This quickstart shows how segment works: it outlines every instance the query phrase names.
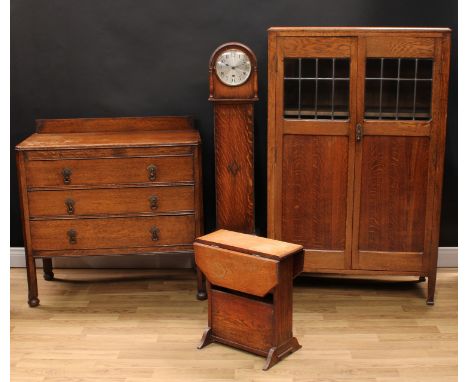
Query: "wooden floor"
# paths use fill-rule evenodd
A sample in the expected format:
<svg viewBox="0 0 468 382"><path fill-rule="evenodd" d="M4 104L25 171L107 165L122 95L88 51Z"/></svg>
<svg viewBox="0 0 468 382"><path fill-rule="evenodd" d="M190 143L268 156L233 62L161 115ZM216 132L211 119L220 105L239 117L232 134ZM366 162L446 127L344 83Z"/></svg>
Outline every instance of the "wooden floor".
<svg viewBox="0 0 468 382"><path fill-rule="evenodd" d="M426 306L424 298L427 284L414 282L414 278L399 278L396 284L390 277L378 281L366 279L310 278L297 280L294 292L294 332L303 348L266 372L262 371L263 358L217 344L212 344L202 350L195 349L206 325L207 303L195 300L195 276L190 270L164 271L136 270L55 270L57 281L49 282L39 279L40 308L28 308L26 301L26 277L24 269L11 269L11 381L76 382L80 381L127 382L171 381L261 381L374 382L419 381L448 382L457 381L457 271L452 269L439 270L435 307Z"/></svg>

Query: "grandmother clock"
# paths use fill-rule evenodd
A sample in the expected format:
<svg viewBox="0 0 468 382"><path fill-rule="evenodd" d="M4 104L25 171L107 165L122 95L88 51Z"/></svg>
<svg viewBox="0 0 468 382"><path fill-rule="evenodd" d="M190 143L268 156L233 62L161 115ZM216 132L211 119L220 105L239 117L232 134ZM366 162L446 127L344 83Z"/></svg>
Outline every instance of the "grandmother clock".
<svg viewBox="0 0 468 382"><path fill-rule="evenodd" d="M209 68L210 100L214 105L215 172L216 194L216 224L218 229L225 229L247 233L254 233L255 228L254 217L254 189L253 170L254 166L253 151L253 120L254 102L258 100L257 93L257 64L255 55L248 47L242 44L232 42L219 46L210 57Z"/></svg>

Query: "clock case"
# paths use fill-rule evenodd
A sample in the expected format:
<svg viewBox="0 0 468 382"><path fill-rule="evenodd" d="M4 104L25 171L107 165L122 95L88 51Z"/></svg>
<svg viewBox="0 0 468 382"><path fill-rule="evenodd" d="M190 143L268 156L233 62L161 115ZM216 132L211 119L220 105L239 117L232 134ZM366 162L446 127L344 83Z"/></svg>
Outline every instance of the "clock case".
<svg viewBox="0 0 468 382"><path fill-rule="evenodd" d="M209 62L209 89L210 87L209 101L244 102L250 102L257 101L258 99L257 60L255 55L250 48L243 44L235 42L229 42L218 47L213 53ZM218 57L224 52L231 49L237 49L243 51L249 58L251 65L251 73L247 80L243 83L239 85L226 85L219 79L216 73L216 62Z"/></svg>
<svg viewBox="0 0 468 382"><path fill-rule="evenodd" d="M254 186L253 173L254 169L253 138L254 103L258 100L257 60L251 49L244 45L236 42L231 42L219 46L212 55L209 62L209 101L213 102L214 118L215 175L216 193L216 225L218 229L226 229L246 233L255 233L254 206ZM251 65L251 74L243 84L232 86L224 84L218 77L216 73L216 62L219 55L230 49L237 49L243 51L249 58Z"/></svg>

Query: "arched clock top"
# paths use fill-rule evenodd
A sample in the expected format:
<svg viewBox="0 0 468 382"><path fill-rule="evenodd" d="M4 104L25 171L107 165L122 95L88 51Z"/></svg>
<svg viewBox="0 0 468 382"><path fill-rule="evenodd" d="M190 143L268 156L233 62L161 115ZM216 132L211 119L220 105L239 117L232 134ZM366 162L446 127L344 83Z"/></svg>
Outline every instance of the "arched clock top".
<svg viewBox="0 0 468 382"><path fill-rule="evenodd" d="M209 68L210 101L231 102L249 102L258 100L257 71L257 62L256 57L250 48L243 44L235 42L229 42L218 47L210 57Z"/></svg>

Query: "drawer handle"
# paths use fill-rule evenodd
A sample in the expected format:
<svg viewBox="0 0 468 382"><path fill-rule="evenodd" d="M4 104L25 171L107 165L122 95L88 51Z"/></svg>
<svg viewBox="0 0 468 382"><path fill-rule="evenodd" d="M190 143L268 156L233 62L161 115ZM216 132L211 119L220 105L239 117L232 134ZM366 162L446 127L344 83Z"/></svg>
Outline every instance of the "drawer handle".
<svg viewBox="0 0 468 382"><path fill-rule="evenodd" d="M150 207L152 210L156 210L158 207L158 200L157 196L152 195L149 199Z"/></svg>
<svg viewBox="0 0 468 382"><path fill-rule="evenodd" d="M69 241L70 244L76 244L77 242L77 234L75 230L73 229L71 229L67 231L67 234Z"/></svg>
<svg viewBox="0 0 468 382"><path fill-rule="evenodd" d="M158 241L159 239L159 230L156 226L152 226L150 230L151 236L152 241Z"/></svg>
<svg viewBox="0 0 468 382"><path fill-rule="evenodd" d="M362 125L358 123L356 126L356 141L359 142L362 140L363 130L363 129Z"/></svg>
<svg viewBox="0 0 468 382"><path fill-rule="evenodd" d="M65 204L67 208L67 212L69 215L74 214L75 210L74 209L75 201L72 199L71 198L67 198L65 201Z"/></svg>
<svg viewBox="0 0 468 382"><path fill-rule="evenodd" d="M148 175L148 179L151 181L155 181L156 179L156 173L157 167L154 165L152 164L147 167Z"/></svg>
<svg viewBox="0 0 468 382"><path fill-rule="evenodd" d="M71 180L72 170L68 168L64 168L62 171L63 180L64 184L70 184L71 182Z"/></svg>

